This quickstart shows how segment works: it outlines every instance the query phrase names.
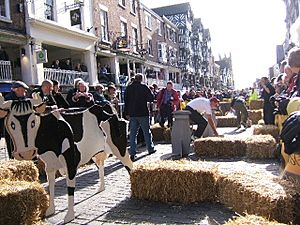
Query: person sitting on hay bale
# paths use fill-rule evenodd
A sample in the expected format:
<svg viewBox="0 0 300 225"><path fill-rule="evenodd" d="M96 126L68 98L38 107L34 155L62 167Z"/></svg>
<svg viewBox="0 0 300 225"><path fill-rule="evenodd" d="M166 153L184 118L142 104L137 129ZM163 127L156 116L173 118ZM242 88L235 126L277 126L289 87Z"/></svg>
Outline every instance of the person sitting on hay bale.
<svg viewBox="0 0 300 225"><path fill-rule="evenodd" d="M194 133L194 137L199 138L203 135L204 131L208 124L210 125L212 129L215 136L219 136L219 135L216 128L215 122L213 121L212 114L212 110L214 109L218 109L219 105L219 100L215 97L213 97L209 99L203 97L199 97L195 99L194 99L187 104L186 109L187 110L191 112L190 119L192 121L197 124L197 129ZM204 118L203 114L207 114L207 119Z"/></svg>
<svg viewBox="0 0 300 225"><path fill-rule="evenodd" d="M245 104L245 100L241 96L237 98L233 98L231 104L231 111L234 111L237 117L237 128L240 129L242 124L245 128L248 128L249 127L247 122L248 120L248 112Z"/></svg>

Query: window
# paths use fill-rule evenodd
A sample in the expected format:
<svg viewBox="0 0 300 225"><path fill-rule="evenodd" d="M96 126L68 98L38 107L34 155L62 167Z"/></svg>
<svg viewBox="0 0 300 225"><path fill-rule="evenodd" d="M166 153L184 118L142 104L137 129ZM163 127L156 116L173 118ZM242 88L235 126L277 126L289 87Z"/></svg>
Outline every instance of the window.
<svg viewBox="0 0 300 225"><path fill-rule="evenodd" d="M100 10L100 14L101 30L101 40L104 41L109 41L108 28L108 16L106 11L102 10Z"/></svg>
<svg viewBox="0 0 300 225"><path fill-rule="evenodd" d="M152 46L152 40L150 39L149 38L147 42L148 48L148 53L149 55L153 55Z"/></svg>
<svg viewBox="0 0 300 225"><path fill-rule="evenodd" d="M157 29L158 35L162 36L160 35L162 35L161 22L162 21L157 20Z"/></svg>
<svg viewBox="0 0 300 225"><path fill-rule="evenodd" d="M44 15L45 13L45 18L49 20L54 20L53 5L53 0L46 0L44 3L45 8Z"/></svg>
<svg viewBox="0 0 300 225"><path fill-rule="evenodd" d="M3 18L10 19L10 11L9 0L0 0L0 18Z"/></svg>
<svg viewBox="0 0 300 225"><path fill-rule="evenodd" d="M136 14L136 0L131 0L131 5L130 3L131 9L131 13Z"/></svg>
<svg viewBox="0 0 300 225"><path fill-rule="evenodd" d="M152 19L150 14L146 12L145 14L145 18L146 28L150 29L151 31L152 29Z"/></svg>
<svg viewBox="0 0 300 225"><path fill-rule="evenodd" d="M125 0L119 0L119 5L125 7Z"/></svg>
<svg viewBox="0 0 300 225"><path fill-rule="evenodd" d="M123 22L122 20L121 22L121 35L122 37L126 37L127 35L127 23Z"/></svg>
<svg viewBox="0 0 300 225"><path fill-rule="evenodd" d="M132 27L132 50L135 52L137 52L138 46L138 37L137 28Z"/></svg>
<svg viewBox="0 0 300 225"><path fill-rule="evenodd" d="M158 58L162 58L163 55L162 50L162 44L160 43L158 43Z"/></svg>

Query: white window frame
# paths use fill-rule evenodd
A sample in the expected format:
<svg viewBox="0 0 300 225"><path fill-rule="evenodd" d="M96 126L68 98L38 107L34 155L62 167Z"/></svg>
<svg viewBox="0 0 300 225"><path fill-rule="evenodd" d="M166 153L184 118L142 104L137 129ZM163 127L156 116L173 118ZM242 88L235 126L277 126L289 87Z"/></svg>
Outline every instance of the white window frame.
<svg viewBox="0 0 300 225"><path fill-rule="evenodd" d="M123 7L124 9L126 6L126 0L119 0L118 2L119 6Z"/></svg>
<svg viewBox="0 0 300 225"><path fill-rule="evenodd" d="M152 56L153 58L153 48L152 44L153 46L152 39L150 38L148 38L147 42L148 52L149 56Z"/></svg>
<svg viewBox="0 0 300 225"><path fill-rule="evenodd" d="M138 32L137 27L132 26L132 48L133 52L137 52L138 46Z"/></svg>
<svg viewBox="0 0 300 225"><path fill-rule="evenodd" d="M126 22L123 20L121 20L120 23L120 35L121 37L125 37L128 36L127 26L127 22ZM125 24L124 28L126 29L122 30L122 25Z"/></svg>
<svg viewBox="0 0 300 225"><path fill-rule="evenodd" d="M137 9L137 7L136 0L130 0L130 10L131 14L136 15Z"/></svg>
<svg viewBox="0 0 300 225"><path fill-rule="evenodd" d="M157 50L158 48L158 58L163 58L162 47L162 45L159 41L158 45Z"/></svg>
<svg viewBox="0 0 300 225"><path fill-rule="evenodd" d="M152 30L152 17L150 13L146 12L145 13L145 27L150 30Z"/></svg>
<svg viewBox="0 0 300 225"><path fill-rule="evenodd" d="M3 21L11 22L10 7L10 1L8 0L4 0L5 11L5 15L0 15L0 20Z"/></svg>
<svg viewBox="0 0 300 225"><path fill-rule="evenodd" d="M109 42L109 35L108 31L109 33L108 26L108 14L107 10L101 9L100 10L100 19L101 35L101 40L105 42ZM102 12L104 15L104 17L102 17ZM103 20L104 18L104 22ZM105 34L106 32L106 36Z"/></svg>
<svg viewBox="0 0 300 225"><path fill-rule="evenodd" d="M162 36L162 24L160 20L157 20L157 31L159 36Z"/></svg>

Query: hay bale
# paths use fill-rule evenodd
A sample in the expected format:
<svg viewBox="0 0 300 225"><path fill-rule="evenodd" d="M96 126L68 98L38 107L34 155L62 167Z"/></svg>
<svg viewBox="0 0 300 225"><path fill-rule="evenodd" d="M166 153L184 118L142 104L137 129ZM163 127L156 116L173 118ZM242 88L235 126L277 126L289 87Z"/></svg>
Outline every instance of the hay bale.
<svg viewBox="0 0 300 225"><path fill-rule="evenodd" d="M240 216L236 217L233 219L231 219L223 225L284 225L283 223L279 223L276 221L270 221L267 219L260 216L253 215L249 215L247 214L244 216Z"/></svg>
<svg viewBox="0 0 300 225"><path fill-rule="evenodd" d="M39 222L44 216L49 204L48 196L45 190L42 185L37 182L15 181L6 180L2 180L0 183L0 224L20 225L21 224L35 224Z"/></svg>
<svg viewBox="0 0 300 225"><path fill-rule="evenodd" d="M263 109L263 107L264 101L261 99L257 100L254 100L250 101L249 109L252 110L256 110Z"/></svg>
<svg viewBox="0 0 300 225"><path fill-rule="evenodd" d="M153 141L164 141L164 131L167 129L164 127L162 127L158 124L160 123L158 123L154 124L151 128L152 135L153 137Z"/></svg>
<svg viewBox="0 0 300 225"><path fill-rule="evenodd" d="M171 128L166 128L168 129L165 129L163 133L164 139L165 142L170 143L171 141L171 130L172 132Z"/></svg>
<svg viewBox="0 0 300 225"><path fill-rule="evenodd" d="M215 175L214 170L210 164L202 162L200 163L188 161L155 161L151 162L135 165L130 175L132 196L139 199L143 199L164 202L178 202L185 203L209 201L215 200L216 194Z"/></svg>
<svg viewBox="0 0 300 225"><path fill-rule="evenodd" d="M224 175L220 173L220 175L217 180L218 199L224 205L231 208L236 212L240 214L247 213L265 217L274 220L285 223L292 222L295 218L295 210L298 203L296 197L300 190L299 186L289 181L281 180L278 177L265 173L254 171L251 173L232 173Z"/></svg>
<svg viewBox="0 0 300 225"><path fill-rule="evenodd" d="M265 123L263 119L262 119L260 120L259 120L257 124L260 125L265 125Z"/></svg>
<svg viewBox="0 0 300 225"><path fill-rule="evenodd" d="M223 115L222 111L215 111L215 116L223 116Z"/></svg>
<svg viewBox="0 0 300 225"><path fill-rule="evenodd" d="M264 159L275 158L276 142L276 140L270 135L254 135L250 137L249 137L245 140L246 146L246 157L250 159Z"/></svg>
<svg viewBox="0 0 300 225"><path fill-rule="evenodd" d="M38 177L39 175L38 170L34 164L33 161L27 161L10 160L6 161L1 161L0 164L0 180L3 179L17 180L30 181L38 181Z"/></svg>
<svg viewBox="0 0 300 225"><path fill-rule="evenodd" d="M259 120L261 120L263 115L263 110L248 110L248 117L252 122L252 124L258 124Z"/></svg>
<svg viewBox="0 0 300 225"><path fill-rule="evenodd" d="M253 134L256 135L265 135L269 134L273 136L278 142L279 138L279 128L277 126L273 125L257 125L253 126Z"/></svg>
<svg viewBox="0 0 300 225"><path fill-rule="evenodd" d="M237 120L236 116L216 116L217 120L217 127L235 127L239 124L237 124Z"/></svg>
<svg viewBox="0 0 300 225"><path fill-rule="evenodd" d="M246 145L244 140L242 139L226 137L208 137L206 138L200 138L195 140L194 143L194 149L195 153L199 156L214 157L221 157L225 158L240 157L245 155L246 151Z"/></svg>

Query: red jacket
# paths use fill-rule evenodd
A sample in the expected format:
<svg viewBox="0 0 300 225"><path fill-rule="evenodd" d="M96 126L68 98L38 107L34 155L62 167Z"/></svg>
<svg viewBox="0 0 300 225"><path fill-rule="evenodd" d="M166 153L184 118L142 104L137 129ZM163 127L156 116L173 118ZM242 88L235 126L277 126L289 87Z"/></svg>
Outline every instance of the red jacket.
<svg viewBox="0 0 300 225"><path fill-rule="evenodd" d="M171 100L173 110L177 110L176 109L179 105L180 102L178 93L173 89L171 89L173 100L172 102ZM160 107L163 102L164 96L166 92L166 88L164 88L158 93L157 100L157 107L160 108Z"/></svg>

